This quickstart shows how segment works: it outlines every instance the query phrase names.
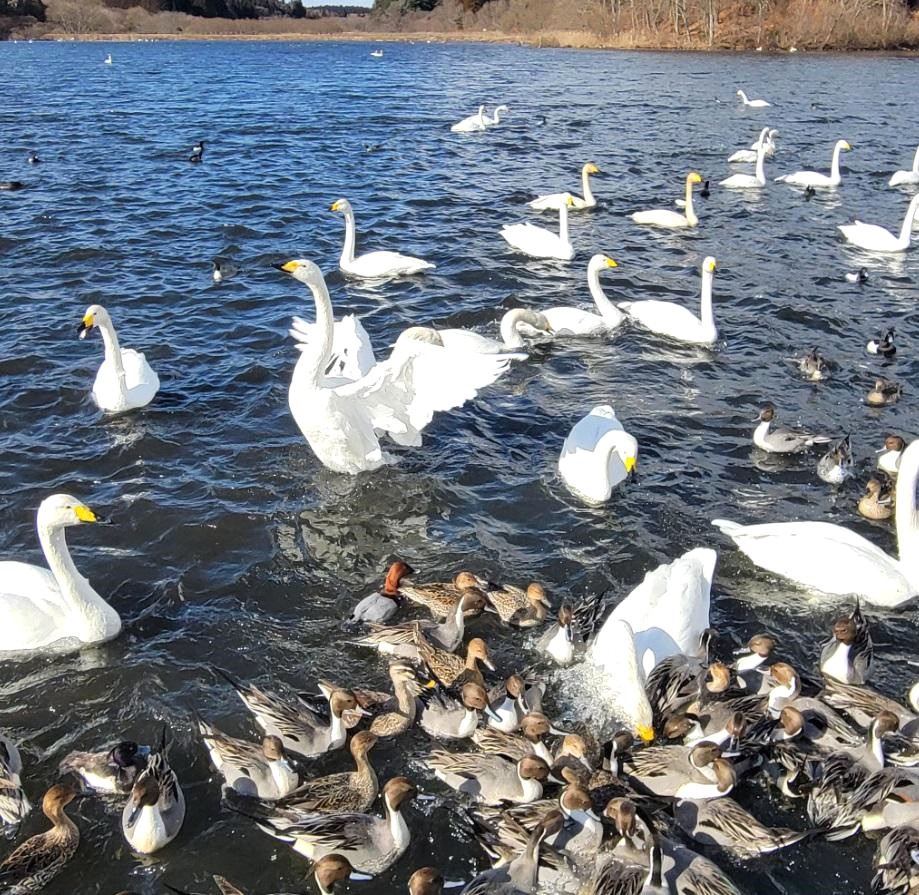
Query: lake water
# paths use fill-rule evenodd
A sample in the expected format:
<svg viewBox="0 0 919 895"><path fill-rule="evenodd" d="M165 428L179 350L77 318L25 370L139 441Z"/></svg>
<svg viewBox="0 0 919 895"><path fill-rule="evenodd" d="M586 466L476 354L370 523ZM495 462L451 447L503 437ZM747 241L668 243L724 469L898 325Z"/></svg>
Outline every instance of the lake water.
<svg viewBox="0 0 919 895"><path fill-rule="evenodd" d="M134 857L120 836L120 806L86 799L74 810L84 838L72 868L81 893L159 892L158 879L195 891L214 891L208 875L220 872L251 893L304 889L305 861L220 806L219 789L192 727L195 708L235 734L257 730L212 665L268 685L310 687L319 675L366 686L386 684L385 663L338 641L339 620L398 554L419 570L418 580L440 580L467 566L513 581L543 580L553 602L608 588L623 596L651 567L697 545L721 551L712 609L724 652L764 628L781 637L781 655L810 669L839 606L819 602L758 572L708 524L717 515L753 522L805 518L842 522L893 551L892 529L860 519L854 508L886 432L919 436L915 397L919 247L897 261L872 261L864 288L842 278L863 263L836 238L835 227L856 217L898 229L910 195L885 187L891 171L909 166L917 143L916 59L870 56L777 56L578 52L470 45L391 45L375 60L366 44L190 43L0 44L0 66L7 88L0 110L0 179L23 180L26 190L0 194L0 281L6 314L0 353L0 556L40 562L33 517L42 497L66 489L115 520L113 527L70 530L77 565L126 621L120 639L76 655L0 662L0 726L22 742L28 793L37 801L64 754L126 737L149 741L167 720L174 740L171 756L190 802L181 838L149 860ZM360 314L380 353L408 325L470 326L491 333L507 307L589 303L584 269L593 251L608 251L621 265L603 280L615 298L666 297L696 307L701 259L716 255L715 306L723 340L713 352L676 347L637 331L543 348L460 411L436 417L421 449L401 451L399 465L352 479L319 466L290 417L286 389L297 354L286 332L293 314L313 316L308 291L269 265L300 256L326 269L336 312ZM768 124L781 129L780 149L767 174L827 166L834 141L850 140L841 189L812 199L778 184L749 197L716 188L700 204L701 227L685 236L648 231L627 219L632 210L670 205L692 168L714 182L730 173L724 159ZM640 442L639 476L600 510L570 498L555 473L561 441L579 416L608 401ZM731 872L752 893L865 891L874 845L855 838L837 846L819 841ZM570 265L539 264L507 252L498 228L530 216L523 203L537 193L578 187L578 169L590 159L606 173L594 183L603 204L571 221L577 257ZM75 331L87 304L108 306L124 345L144 350L163 386L147 410L107 420L88 397L103 350L97 337L78 342ZM852 436L860 473L837 490L816 479L816 457L763 464L749 441L759 402L772 398L786 420ZM468 876L478 855L452 825L450 802L441 799L409 809L415 840L393 872L353 892L399 892L414 868L439 860L448 877ZM345 283L336 270L344 224L327 206L342 195L355 205L360 247L396 248L436 262L435 274L373 289ZM875 613L876 685L901 698L912 677L903 660L916 654L916 613ZM440 794L414 763L429 741L418 731L373 753L383 779L402 770ZM507 122L483 135L462 138L448 129L482 102L509 104ZM478 623L506 673L534 659L524 645L485 620ZM839 368L826 384L805 383L787 359L817 345ZM801 824L801 813L749 782L740 798L766 819ZM904 398L893 408L872 411L861 400L878 371L905 384ZM901 348L889 369L863 353L867 339L894 324ZM209 260L219 253L235 259L241 273L219 286L211 282ZM768 111L743 110L733 93L740 86L775 103ZM570 704L561 677L550 691L560 717ZM348 767L343 751L315 764L318 773ZM186 163L191 145L208 143L203 165ZM73 892L73 880L59 877L47 893ZM19 835L45 828L36 811Z"/></svg>

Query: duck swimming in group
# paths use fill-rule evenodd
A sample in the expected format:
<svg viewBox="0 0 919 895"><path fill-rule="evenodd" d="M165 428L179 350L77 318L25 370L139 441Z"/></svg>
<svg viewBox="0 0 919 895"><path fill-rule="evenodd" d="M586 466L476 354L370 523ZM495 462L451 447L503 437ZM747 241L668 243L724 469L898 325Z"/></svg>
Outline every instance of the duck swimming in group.
<svg viewBox="0 0 919 895"><path fill-rule="evenodd" d="M22 786L21 779L23 764L17 745L0 731L0 825L15 825L22 821L31 811L32 806Z"/></svg>
<svg viewBox="0 0 919 895"><path fill-rule="evenodd" d="M761 408L757 420L758 424L753 434L753 442L755 446L768 453L790 454L803 452L817 445L829 443L832 439L824 435L820 435L775 425L777 410L774 404L767 402Z"/></svg>
<svg viewBox="0 0 919 895"><path fill-rule="evenodd" d="M185 797L174 770L169 765L161 748L149 756L146 769L137 777L122 815L122 830L127 841L134 850L142 854L152 854L169 844L179 833L184 822L186 810Z"/></svg>
<svg viewBox="0 0 919 895"><path fill-rule="evenodd" d="M890 519L894 513L893 500L890 488L885 486L878 478L870 478L866 485L866 492L859 500L857 506L859 513L866 518L879 521Z"/></svg>
<svg viewBox="0 0 919 895"><path fill-rule="evenodd" d="M878 337L871 340L866 344L866 353L874 355L879 355L885 358L891 358L896 354L895 335L895 329L892 327Z"/></svg>
<svg viewBox="0 0 919 895"><path fill-rule="evenodd" d="M877 467L893 477L897 475L902 454L906 447L906 442L901 436L893 434L889 434L885 436L883 447L877 451L878 456Z"/></svg>
<svg viewBox="0 0 919 895"><path fill-rule="evenodd" d="M855 463L851 448L850 437L846 437L836 442L827 454L822 457L818 463L817 469L818 477L829 484L837 485L842 483L853 474Z"/></svg>

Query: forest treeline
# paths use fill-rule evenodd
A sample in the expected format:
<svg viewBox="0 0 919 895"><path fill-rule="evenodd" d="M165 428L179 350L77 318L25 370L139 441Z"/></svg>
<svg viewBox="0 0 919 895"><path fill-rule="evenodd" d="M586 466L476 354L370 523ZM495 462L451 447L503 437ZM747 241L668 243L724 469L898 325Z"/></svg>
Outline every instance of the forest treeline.
<svg viewBox="0 0 919 895"><path fill-rule="evenodd" d="M313 37L410 36L455 39L520 41L545 46L655 48L802 49L919 49L919 0L376 0L372 9L341 4L307 8L301 0L0 0L0 35L19 37L165 36L200 37Z"/></svg>

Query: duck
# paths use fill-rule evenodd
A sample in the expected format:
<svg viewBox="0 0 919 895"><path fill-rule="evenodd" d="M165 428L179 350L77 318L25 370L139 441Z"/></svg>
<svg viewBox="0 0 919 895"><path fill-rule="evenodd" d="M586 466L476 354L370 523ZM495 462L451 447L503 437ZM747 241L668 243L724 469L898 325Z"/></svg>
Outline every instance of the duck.
<svg viewBox="0 0 919 895"><path fill-rule="evenodd" d="M36 152L33 151L28 154L27 163L30 164L37 164L41 163L41 159Z"/></svg>
<svg viewBox="0 0 919 895"><path fill-rule="evenodd" d="M537 336L552 339L568 336L599 336L608 334L620 328L628 318L605 294L599 281L600 273L607 269L615 269L619 264L609 256L602 254L594 254L588 264L587 276L589 291L594 300L597 313L572 306L553 307L536 312L538 324L544 321L547 325L535 326ZM530 320L523 320L525 326L532 327Z"/></svg>
<svg viewBox="0 0 919 895"><path fill-rule="evenodd" d="M481 105L477 113L467 117L456 123L451 126L450 131L456 133L467 133L484 131L486 127L485 105Z"/></svg>
<svg viewBox="0 0 919 895"><path fill-rule="evenodd" d="M766 144L766 156L771 157L775 154L776 146L774 139L778 133L778 129L764 127L761 131L758 139L747 149L738 150L728 158L728 163L755 163L757 159L757 152L762 144Z"/></svg>
<svg viewBox="0 0 919 895"><path fill-rule="evenodd" d="M716 259L708 255L702 263L701 270L702 281L700 303L700 316L696 317L691 311L672 302L649 300L619 303L619 308L643 327L659 335L679 341L697 345L712 345L718 340L718 332L712 311L712 285L716 268Z"/></svg>
<svg viewBox="0 0 919 895"><path fill-rule="evenodd" d="M375 251L355 257L356 235L355 217L351 203L342 197L331 204L330 211L344 214L346 227L345 238L339 264L340 270L350 276L367 279L381 279L412 275L435 269L435 265L422 259L413 257L390 251Z"/></svg>
<svg viewBox="0 0 919 895"><path fill-rule="evenodd" d="M916 486L919 475L919 441L915 441L903 452L896 487L896 527L900 556L897 560L863 537L842 526L824 522L805 521L743 525L724 519L713 520L713 524L729 537L758 566L807 588L831 595L858 595L869 604L893 608L919 595L919 518L916 514Z"/></svg>
<svg viewBox="0 0 919 895"><path fill-rule="evenodd" d="M693 206L693 185L702 183L702 176L697 172L692 172L686 176L685 187L684 213L680 214L669 209L654 209L636 212L631 215L632 220L638 224L654 226L670 229L694 228L700 223Z"/></svg>
<svg viewBox="0 0 919 895"><path fill-rule="evenodd" d="M32 806L21 784L21 775L23 771L23 765L17 745L0 731L0 825L15 825L22 821L31 810Z"/></svg>
<svg viewBox="0 0 919 895"><path fill-rule="evenodd" d="M501 121L500 114L502 112L509 112L509 106L502 104L496 107L491 118L489 118L487 114L484 117L484 122L487 128L499 125Z"/></svg>
<svg viewBox="0 0 919 895"><path fill-rule="evenodd" d="M416 643L420 660L435 679L444 687L450 687L468 681L484 684L483 676L478 667L479 662L493 672L496 668L491 660L487 645L482 638L472 638L467 645L465 659L449 651L437 649L419 631L416 636Z"/></svg>
<svg viewBox="0 0 919 895"><path fill-rule="evenodd" d="M753 442L755 446L768 453L777 453L784 454L801 453L815 446L829 443L831 439L827 436L814 434L800 430L793 430L783 426L774 425L777 412L775 405L769 401L761 406L757 420L758 424L753 434Z"/></svg>
<svg viewBox="0 0 919 895"><path fill-rule="evenodd" d="M879 840L872 866L874 872L871 882L872 893L900 893L911 895L915 890L917 875L919 875L919 827L915 824L905 824L892 829Z"/></svg>
<svg viewBox="0 0 919 895"><path fill-rule="evenodd" d="M886 358L890 358L894 356L896 352L895 337L895 328L888 328L885 333L877 338L870 340L866 345L866 353L874 355L880 355Z"/></svg>
<svg viewBox="0 0 919 895"><path fill-rule="evenodd" d="M747 98L746 93L742 90L738 90L736 94L742 100L744 107L755 108L763 108L770 107L771 103L761 99L755 99L751 100Z"/></svg>
<svg viewBox="0 0 919 895"><path fill-rule="evenodd" d="M855 462L852 453L849 435L836 442L830 450L818 462L817 471L818 477L829 484L838 485L850 477L854 471Z"/></svg>
<svg viewBox="0 0 919 895"><path fill-rule="evenodd" d="M220 258L216 258L211 261L212 267L212 278L215 283L220 283L234 276L238 273L238 266L231 262Z"/></svg>
<svg viewBox="0 0 919 895"><path fill-rule="evenodd" d="M356 872L347 859L340 855L326 855L315 863L312 869L312 875L316 882L320 895L333 895L341 890L338 884L348 880L361 881L372 879L369 875ZM221 895L245 895L245 893L220 875L213 875L213 880ZM165 888L177 895L190 895L190 894L164 883ZM132 895L132 893L120 893L120 895Z"/></svg>
<svg viewBox="0 0 919 895"><path fill-rule="evenodd" d="M861 612L860 603L858 598L851 615L840 617L834 624L831 638L824 646L821 653L820 670L823 675L848 684L863 685L866 681L869 674L873 657L873 644L868 625Z"/></svg>
<svg viewBox="0 0 919 895"><path fill-rule="evenodd" d="M59 763L58 772L62 776L69 773L78 777L84 786L99 792L124 794L130 792L139 773L146 768L148 758L152 751L150 746L139 744L133 741L121 741L110 749L93 752L71 752Z"/></svg>
<svg viewBox="0 0 919 895"><path fill-rule="evenodd" d="M452 581L421 584L406 583L401 586L402 596L410 602L425 607L435 617L446 618L454 614L457 604L467 590L477 590L480 594L480 579L467 569L456 574Z"/></svg>
<svg viewBox="0 0 919 895"><path fill-rule="evenodd" d="M418 794L415 785L405 777L399 776L387 781L383 788L384 816L356 812L315 814L299 816L281 809L258 824L262 831L291 846L293 850L313 861L317 861L326 855L337 854L346 858L357 871L374 876L383 873L399 859L409 846L411 834L403 813L405 807Z"/></svg>
<svg viewBox="0 0 919 895"><path fill-rule="evenodd" d="M574 619L572 608L568 604L564 604L558 609L557 620L540 638L537 645L538 650L547 655L560 667L567 667L573 663L576 653L576 635L573 627Z"/></svg>
<svg viewBox="0 0 919 895"><path fill-rule="evenodd" d="M513 674L506 679L503 686L488 692L491 712L487 714L488 726L507 733L516 731L522 718L528 711L530 707L526 704L526 695L527 687L526 682L520 674Z"/></svg>
<svg viewBox="0 0 919 895"><path fill-rule="evenodd" d="M887 406L896 403L899 399L902 393L902 386L895 382L878 376L875 381L873 388L868 391L865 401L868 405L877 407L882 406Z"/></svg>
<svg viewBox="0 0 919 895"><path fill-rule="evenodd" d="M776 647L776 640L772 635L765 633L759 633L752 636L745 646L735 651L736 658L731 667L737 686L741 689L756 691L761 690L761 683L764 676L761 672L761 668L771 657Z"/></svg>
<svg viewBox="0 0 919 895"><path fill-rule="evenodd" d="M70 494L57 493L43 499L38 509L36 521L38 537L48 568L15 561L0 562L0 613L5 621L0 628L0 652L24 652L106 642L118 636L122 626L120 616L91 586L75 567L66 542L65 528L85 524L104 524L106 520Z"/></svg>
<svg viewBox="0 0 919 895"><path fill-rule="evenodd" d="M551 210L558 211L565 205L574 210L582 210L596 207L597 202L590 185L590 177L601 173L599 168L593 162L588 162L581 168L581 174L583 197L568 193L558 193L543 195L528 203L529 207L538 210ZM570 197L571 203L567 203Z"/></svg>
<svg viewBox="0 0 919 895"><path fill-rule="evenodd" d="M652 746L632 753L624 759L624 773L628 781L642 791L668 797L700 799L717 798L728 794L736 783L736 774L731 763L721 757L721 748L714 743L701 742L692 746Z"/></svg>
<svg viewBox="0 0 919 895"><path fill-rule="evenodd" d="M101 410L111 413L118 413L144 407L152 401L159 389L160 381L143 354L132 349L121 349L110 315L102 305L91 305L87 309L78 328L78 335L82 339L95 327L100 331L104 346L105 358L97 373L92 390L92 398Z"/></svg>
<svg viewBox="0 0 919 895"><path fill-rule="evenodd" d="M266 735L258 745L226 735L213 725L199 719L198 728L215 769L224 777L227 786L243 795L272 800L289 795L298 785L299 775L286 758L282 741L278 736Z"/></svg>
<svg viewBox="0 0 919 895"><path fill-rule="evenodd" d="M754 189L764 187L766 183L764 167L764 162L767 152L767 146L764 142L756 151L756 163L754 175L740 173L734 174L719 182L720 186L730 189Z"/></svg>
<svg viewBox="0 0 919 895"><path fill-rule="evenodd" d="M859 727L866 728L882 712L893 714L898 720L900 733L911 738L919 733L919 682L914 683L907 694L908 709L896 701L868 687L850 684L833 678L827 678L824 682L824 689L820 695L822 701L849 716Z"/></svg>
<svg viewBox="0 0 919 895"><path fill-rule="evenodd" d="M639 446L636 438L625 430L611 405L603 404L595 407L575 424L564 441L558 463L559 474L569 491L589 504L598 505L609 500L614 489L631 475L637 464Z"/></svg>
<svg viewBox="0 0 919 895"><path fill-rule="evenodd" d="M53 879L61 873L77 851L80 841L80 832L76 825L67 815L65 809L78 795L74 789L64 784L55 784L45 792L42 802L42 811L52 825L51 829L27 839L5 857L0 866L0 890L11 895L40 891Z"/></svg>
<svg viewBox="0 0 919 895"><path fill-rule="evenodd" d="M502 622L509 625L522 628L535 627L543 622L551 605L548 600L544 587L537 582L530 582L526 589L508 584L487 587L486 594L490 610L497 614Z"/></svg>
<svg viewBox="0 0 919 895"><path fill-rule="evenodd" d="M858 248L871 252L886 253L898 253L908 250L911 241L912 227L913 221L919 211L919 193L910 202L900 230L899 235L895 235L886 229L878 225L866 224L857 220L852 224L837 226L846 241Z"/></svg>
<svg viewBox="0 0 919 895"><path fill-rule="evenodd" d="M884 447L877 451L878 457L877 464L878 468L887 473L894 478L897 475L902 454L906 447L906 442L901 436L889 434L885 436Z"/></svg>
<svg viewBox="0 0 919 895"><path fill-rule="evenodd" d="M308 260L292 260L278 267L309 288L316 302L318 340L300 336L301 354L292 377L288 395L292 415L318 460L332 471L353 475L378 468L394 461L381 447L378 436L383 431L401 446L421 445L421 431L429 424L435 412L460 406L505 372L510 361L502 356L458 354L413 338L398 338L389 360L376 364L358 381L334 384L322 379L331 356L334 314L325 281L319 268Z"/></svg>
<svg viewBox="0 0 919 895"><path fill-rule="evenodd" d="M466 739L471 737L478 726L481 712L488 718L499 718L490 707L487 693L481 685L470 682L462 685L457 697L442 689L423 695L423 708L418 719L419 726L431 737L438 740Z"/></svg>
<svg viewBox="0 0 919 895"><path fill-rule="evenodd" d="M122 831L128 843L134 851L143 854L152 854L164 847L177 837L184 822L186 810L185 797L175 773L169 765L163 750L151 752L146 768L135 780L130 797L122 813Z"/></svg>
<svg viewBox="0 0 919 895"><path fill-rule="evenodd" d="M889 187L908 185L910 186L919 184L919 147L917 147L913 161L912 169L908 171L901 170L894 173L891 177L888 183Z"/></svg>
<svg viewBox="0 0 919 895"><path fill-rule="evenodd" d="M434 867L423 867L415 871L409 879L408 886L409 895L442 895L445 888L455 888L463 885L462 881L446 881L441 871Z"/></svg>
<svg viewBox="0 0 919 895"><path fill-rule="evenodd" d="M477 728L471 738L483 753L500 755L515 762L531 753L538 756L551 765L554 761L553 756L542 738L551 733L558 733L549 720L542 712L529 712L520 719L520 733L506 732L491 727Z"/></svg>
<svg viewBox="0 0 919 895"><path fill-rule="evenodd" d="M883 521L891 518L894 513L892 494L890 488L884 486L880 480L872 477L866 484L866 492L859 500L857 504L858 512L866 518L878 521Z"/></svg>
<svg viewBox="0 0 919 895"><path fill-rule="evenodd" d="M192 163L202 163L205 146L204 140L199 140L192 148L188 161Z"/></svg>
<svg viewBox="0 0 919 895"><path fill-rule="evenodd" d="M441 750L433 750L422 762L440 780L455 790L468 795L473 801L493 805L504 802L529 803L542 797L543 783L549 778L549 767L545 760L535 755L524 756L515 763L507 760L498 755L471 753L452 753Z"/></svg>
<svg viewBox="0 0 919 895"><path fill-rule="evenodd" d="M16 191L25 188L25 183L18 181L0 181L0 190L9 191Z"/></svg>
<svg viewBox="0 0 919 895"><path fill-rule="evenodd" d="M846 281L851 283L864 284L869 280L867 269L862 266L858 271L852 272L846 272L845 277Z"/></svg>
<svg viewBox="0 0 919 895"><path fill-rule="evenodd" d="M798 360L798 367L803 376L810 381L823 381L829 378L829 367L826 361L815 346L808 354Z"/></svg>
<svg viewBox="0 0 919 895"><path fill-rule="evenodd" d="M417 697L422 691L422 685L417 678L414 668L408 663L400 661L390 663L389 673L393 686L393 695L381 694L371 705L362 698L362 693L356 694L362 707L373 715L369 730L379 739L386 739L400 735L414 725L417 717ZM436 686L435 682L429 682L425 685L428 689Z"/></svg>
<svg viewBox="0 0 919 895"><path fill-rule="evenodd" d="M567 193L565 203L559 205L559 230L557 234L551 230L533 225L528 222L503 226L500 232L501 237L513 248L533 258L569 261L574 257L575 251L569 237L568 222L568 209L573 206L573 198Z"/></svg>
<svg viewBox="0 0 919 895"><path fill-rule="evenodd" d="M839 168L840 152L852 150L852 146L845 140L839 140L835 144L832 156L831 172L829 176L813 171L800 171L775 178L775 182L780 182L794 186L818 188L833 188L841 184L841 176Z"/></svg>
<svg viewBox="0 0 919 895"><path fill-rule="evenodd" d="M401 560L396 560L389 567L382 587L363 598L356 604L347 622L353 624L369 622L380 624L387 622L396 614L403 599L403 595L400 589L403 579L414 574L414 570L406 563Z"/></svg>

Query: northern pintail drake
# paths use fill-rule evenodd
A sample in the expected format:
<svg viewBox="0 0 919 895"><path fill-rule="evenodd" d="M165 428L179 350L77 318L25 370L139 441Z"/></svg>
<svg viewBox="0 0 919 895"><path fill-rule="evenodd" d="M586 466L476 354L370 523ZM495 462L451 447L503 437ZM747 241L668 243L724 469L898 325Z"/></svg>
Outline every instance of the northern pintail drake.
<svg viewBox="0 0 919 895"><path fill-rule="evenodd" d="M845 273L845 278L847 282L856 283L862 285L869 280L868 273L866 268L862 267L858 271Z"/></svg>
<svg viewBox="0 0 919 895"><path fill-rule="evenodd" d="M867 728L880 712L889 712L898 718L901 733L907 736L919 736L919 682L914 683L908 694L909 709L892 699L867 687L854 685L828 678L825 682L825 688L820 695L823 701L851 717L856 724L863 728Z"/></svg>
<svg viewBox="0 0 919 895"><path fill-rule="evenodd" d="M140 745L132 741L121 741L110 749L96 752L70 752L59 764L59 774L71 773L79 778L84 785L99 792L110 793L126 793L130 791L139 773L145 769L151 750L150 746Z"/></svg>
<svg viewBox="0 0 919 895"><path fill-rule="evenodd" d="M896 895L912 895L916 890L916 881L919 877L919 824L910 824L896 827L889 832L879 841L873 864L874 874L871 885L873 893L896 893ZM915 176L919 182L919 173Z"/></svg>
<svg viewBox="0 0 919 895"><path fill-rule="evenodd" d="M877 452L878 454L877 467L892 476L896 476L899 470L899 466L903 451L906 449L906 442L901 436L895 435L885 435L884 447Z"/></svg>
<svg viewBox="0 0 919 895"><path fill-rule="evenodd" d="M558 611L557 620L540 638L537 645L539 650L547 655L559 666L566 667L574 662L576 650L576 634L573 628L573 613L571 607L567 604L563 604Z"/></svg>
<svg viewBox="0 0 919 895"><path fill-rule="evenodd" d="M41 810L52 824L51 830L33 836L22 843L7 856L0 865L0 890L6 895L21 895L42 890L54 878L59 875L76 852L80 841L80 833L75 823L65 814L65 808L78 794L70 787L63 784L55 784L44 794Z"/></svg>
<svg viewBox="0 0 919 895"><path fill-rule="evenodd" d="M446 881L441 871L434 867L424 867L415 871L409 879L408 888L409 895L442 895L445 888L453 889L464 885L463 881Z"/></svg>
<svg viewBox="0 0 919 895"><path fill-rule="evenodd" d="M730 762L721 758L721 748L714 743L702 742L690 747L666 746L655 746L633 752L624 762L624 772L627 778L638 789L664 796L702 799L722 796L728 794L736 782L736 775Z"/></svg>
<svg viewBox="0 0 919 895"><path fill-rule="evenodd" d="M472 737L477 746L485 753L501 755L513 761L517 761L527 755L534 754L544 759L550 765L554 759L548 747L543 741L543 737L553 732L557 732L543 712L532 712L524 715L520 723L520 733L509 733L490 727L479 728L475 730Z"/></svg>
<svg viewBox="0 0 919 895"><path fill-rule="evenodd" d="M424 697L424 706L418 720L419 725L432 737L439 740L450 739L465 739L471 737L478 726L481 711L490 719L496 717L489 706L488 694L480 684L468 683L462 686L458 698L444 690L436 691Z"/></svg>
<svg viewBox="0 0 919 895"><path fill-rule="evenodd" d="M30 812L32 807L21 784L21 777L23 766L18 747L11 739L0 733L0 824L17 824Z"/></svg>
<svg viewBox="0 0 919 895"><path fill-rule="evenodd" d="M753 434L753 443L762 450L769 453L800 453L809 449L816 445L829 443L831 439L827 436L819 435L775 425L776 409L774 404L768 402L761 407L758 419L758 424Z"/></svg>
<svg viewBox="0 0 919 895"><path fill-rule="evenodd" d="M281 739L274 735L266 735L259 745L229 736L205 721L199 719L198 728L215 769L224 777L227 786L242 795L271 800L282 798L292 792L298 785L299 775L287 760Z"/></svg>
<svg viewBox="0 0 919 895"><path fill-rule="evenodd" d="M488 726L504 732L512 732L517 730L521 720L528 710L525 699L526 687L526 682L522 676L515 674L507 678L503 687L489 693L491 711L488 715Z"/></svg>
<svg viewBox="0 0 919 895"><path fill-rule="evenodd" d="M815 346L807 355L798 360L798 366L799 370L806 380L817 382L826 380L829 376L829 366L827 362Z"/></svg>
<svg viewBox="0 0 919 895"><path fill-rule="evenodd" d="M857 598L855 606L850 615L839 618L834 624L831 638L824 646L821 654L820 669L824 675L849 684L861 685L866 682L873 657L873 644L868 624L861 613L859 602Z"/></svg>
<svg viewBox="0 0 919 895"><path fill-rule="evenodd" d="M465 659L452 652L438 649L427 640L419 629L416 635L415 642L420 660L434 678L446 687L456 686L470 681L484 685L484 679L478 666L480 662L487 668L494 672L495 667L491 660L487 645L482 638L472 638L467 645Z"/></svg>
<svg viewBox="0 0 919 895"><path fill-rule="evenodd" d="M874 386L869 390L866 396L866 403L870 406L887 406L896 403L902 395L902 386L894 381L879 377L876 378Z"/></svg>
<svg viewBox="0 0 919 895"><path fill-rule="evenodd" d="M750 638L746 646L735 652L736 658L731 668L734 674L738 687L753 692L759 692L768 689L765 685L766 677L760 669L771 658L776 646L776 639L769 634L759 633Z"/></svg>
<svg viewBox="0 0 919 895"><path fill-rule="evenodd" d="M698 697L702 691L710 687L710 683L707 679L708 675L707 646L705 655L699 658L678 653L668 657L657 664L647 677L645 685L645 693L653 711L655 726L663 719L678 711ZM708 640L708 631L704 636Z"/></svg>
<svg viewBox="0 0 919 895"><path fill-rule="evenodd" d="M402 580L413 573L413 569L401 560L397 560L389 567L382 588L368 595L358 602L348 620L353 623L363 622L384 623L390 620L397 611L403 598L400 588Z"/></svg>
<svg viewBox="0 0 919 895"><path fill-rule="evenodd" d="M317 861L326 855L339 854L346 858L356 870L375 876L384 872L402 856L410 842L411 834L402 812L407 804L416 794L416 787L406 777L394 777L383 786L384 816L361 813L334 813L296 816L282 810L268 816L265 823L259 823L259 828L270 835L290 845L295 851L313 861Z"/></svg>
<svg viewBox="0 0 919 895"><path fill-rule="evenodd" d="M891 488L873 477L867 481L865 493L858 501L857 506L859 514L871 520L882 521L889 519L894 515L893 496Z"/></svg>
<svg viewBox="0 0 919 895"><path fill-rule="evenodd" d="M220 283L234 276L238 273L238 266L226 259L216 258L212 260L212 278L215 283Z"/></svg>
<svg viewBox="0 0 919 895"><path fill-rule="evenodd" d="M402 595L409 601L425 607L435 616L441 618L449 618L453 613L457 604L468 590L479 590L481 580L470 571L461 571L454 578L452 582L436 582L425 584L402 584L401 589Z"/></svg>
<svg viewBox="0 0 919 895"><path fill-rule="evenodd" d="M486 596L489 604L498 615L502 622L519 627L532 627L544 620L550 606L543 585L532 581L525 589L513 585L505 584L499 586L489 585L486 589Z"/></svg>
<svg viewBox="0 0 919 895"><path fill-rule="evenodd" d="M851 450L850 437L846 437L836 442L832 447L819 461L817 467L818 477L826 483L836 485L840 484L850 477L854 471L855 463Z"/></svg>
<svg viewBox="0 0 919 895"><path fill-rule="evenodd" d="M895 337L895 328L889 328L881 335L869 341L866 345L866 351L868 354L879 355L889 359L894 356L896 352Z"/></svg>
<svg viewBox="0 0 919 895"><path fill-rule="evenodd" d="M132 788L130 797L122 813L122 831L130 846L138 853L151 854L166 846L178 835L184 822L186 810L185 797L175 773L169 765L162 748L149 756L146 769L138 776Z"/></svg>
<svg viewBox="0 0 919 895"><path fill-rule="evenodd" d="M471 753L451 753L435 749L424 761L425 765L434 772L435 776L452 788L471 797L474 801L494 805L502 802L527 803L541 798L544 783L549 777L549 767L545 760L535 755L527 755L515 762L508 761L498 755Z"/></svg>

